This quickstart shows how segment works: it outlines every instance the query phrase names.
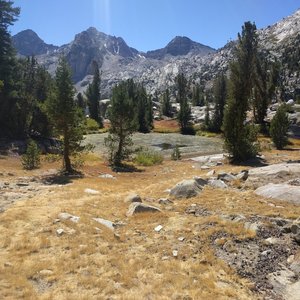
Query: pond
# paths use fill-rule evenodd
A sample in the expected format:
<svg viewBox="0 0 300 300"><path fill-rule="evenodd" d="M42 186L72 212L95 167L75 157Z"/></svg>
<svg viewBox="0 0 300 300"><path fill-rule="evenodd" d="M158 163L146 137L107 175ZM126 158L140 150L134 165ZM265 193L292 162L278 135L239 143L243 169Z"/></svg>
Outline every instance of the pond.
<svg viewBox="0 0 300 300"><path fill-rule="evenodd" d="M158 133L151 133L145 134L139 133L135 133L133 136L134 148L142 147L161 152L165 156L170 156L177 144L180 149L182 155L188 157L204 155L223 153L223 143L222 139L218 138L212 138L197 136L183 135L176 133L170 133L166 134ZM94 152L99 154L103 154L107 151L104 145L104 139L109 134L106 133L102 134L95 134L87 135L85 141L87 143L92 143L95 147Z"/></svg>

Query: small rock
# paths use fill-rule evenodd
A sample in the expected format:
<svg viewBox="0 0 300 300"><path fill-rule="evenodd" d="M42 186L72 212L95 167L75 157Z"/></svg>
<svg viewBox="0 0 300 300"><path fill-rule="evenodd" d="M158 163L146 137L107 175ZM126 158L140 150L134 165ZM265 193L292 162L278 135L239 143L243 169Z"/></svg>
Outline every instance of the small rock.
<svg viewBox="0 0 300 300"><path fill-rule="evenodd" d="M100 192L96 190L88 188L87 187L84 191L85 193L93 195L97 195L101 193Z"/></svg>
<svg viewBox="0 0 300 300"><path fill-rule="evenodd" d="M206 175L206 176L210 177L214 175L215 174L215 170L213 170L209 171Z"/></svg>
<svg viewBox="0 0 300 300"><path fill-rule="evenodd" d="M169 260L169 256L164 256L160 259L165 260Z"/></svg>
<svg viewBox="0 0 300 300"><path fill-rule="evenodd" d="M214 188L217 188L224 189L229 187L221 180L217 179L211 179L208 181L208 185Z"/></svg>
<svg viewBox="0 0 300 300"><path fill-rule="evenodd" d="M133 193L131 194L130 194L125 198L124 202L127 203L133 203L137 202L141 203L142 201L141 197L137 194Z"/></svg>
<svg viewBox="0 0 300 300"><path fill-rule="evenodd" d="M185 239L185 237L180 237L179 236L178 241L183 242Z"/></svg>
<svg viewBox="0 0 300 300"><path fill-rule="evenodd" d="M201 166L200 169L202 170L206 170L210 169L210 167L205 165L203 166Z"/></svg>
<svg viewBox="0 0 300 300"><path fill-rule="evenodd" d="M238 180L242 180L244 181L248 179L248 172L249 174L248 170L245 170L241 171L238 175L237 173L236 177Z"/></svg>
<svg viewBox="0 0 300 300"><path fill-rule="evenodd" d="M177 250L173 250L172 253L173 257L178 257L178 251Z"/></svg>
<svg viewBox="0 0 300 300"><path fill-rule="evenodd" d="M152 212L161 212L161 210L159 208L152 206L141 203L135 202L133 204L132 202L126 214L128 216L132 216L132 215L137 213Z"/></svg>
<svg viewBox="0 0 300 300"><path fill-rule="evenodd" d="M44 269L44 270L39 271L39 274L43 276L49 276L53 275L54 272L53 271L48 269Z"/></svg>
<svg viewBox="0 0 300 300"><path fill-rule="evenodd" d="M189 198L197 196L202 190L202 186L197 183L203 180L199 178L196 179L188 180L184 180L178 183L171 189L170 194L172 196L176 198L176 199Z"/></svg>
<svg viewBox="0 0 300 300"><path fill-rule="evenodd" d="M266 250L262 252L261 253L262 256L266 256L270 254L272 251L270 250Z"/></svg>
<svg viewBox="0 0 300 300"><path fill-rule="evenodd" d="M154 228L154 229L156 232L160 232L162 230L163 226L161 225L159 225Z"/></svg>
<svg viewBox="0 0 300 300"><path fill-rule="evenodd" d="M57 235L60 236L64 233L64 229L60 228L56 230Z"/></svg>
<svg viewBox="0 0 300 300"><path fill-rule="evenodd" d="M285 225L285 226L281 228L281 232L287 234L287 233L291 233L291 227L289 225Z"/></svg>
<svg viewBox="0 0 300 300"><path fill-rule="evenodd" d="M228 182L238 179L235 176L229 173L221 172L223 173L219 173L218 175L218 179L226 182Z"/></svg>
<svg viewBox="0 0 300 300"><path fill-rule="evenodd" d="M257 232L257 231L259 228L259 224L257 223L245 222L244 227L246 230L250 230L256 232Z"/></svg>
<svg viewBox="0 0 300 300"><path fill-rule="evenodd" d="M300 226L297 224L293 224L290 226L291 232L294 234L298 234L296 233L300 232Z"/></svg>
<svg viewBox="0 0 300 300"><path fill-rule="evenodd" d="M265 238L265 243L269 245L275 245L280 243L280 239L274 237L270 237L266 239Z"/></svg>
<svg viewBox="0 0 300 300"><path fill-rule="evenodd" d="M13 264L9 262L5 262L4 265L4 267L12 267L13 265Z"/></svg>
<svg viewBox="0 0 300 300"><path fill-rule="evenodd" d="M170 205L174 203L174 202L167 198L160 198L158 201L159 204L164 205Z"/></svg>
<svg viewBox="0 0 300 300"><path fill-rule="evenodd" d="M112 222L111 221L100 218L93 218L93 220L97 222L111 230L114 230L115 224Z"/></svg>
<svg viewBox="0 0 300 300"><path fill-rule="evenodd" d="M99 174L99 178L114 179L115 179L117 178L110 174L101 174L100 176Z"/></svg>
<svg viewBox="0 0 300 300"><path fill-rule="evenodd" d="M294 255L290 255L287 260L287 263L290 264L294 261L295 256Z"/></svg>
<svg viewBox="0 0 300 300"><path fill-rule="evenodd" d="M60 213L58 216L58 219L61 220L69 220L75 223L78 223L80 219L80 217L71 215L71 214L63 212L64 213Z"/></svg>
<svg viewBox="0 0 300 300"><path fill-rule="evenodd" d="M294 236L294 240L300 245L300 232Z"/></svg>
<svg viewBox="0 0 300 300"><path fill-rule="evenodd" d="M15 184L20 187L25 187L29 186L29 183L23 182L19 182Z"/></svg>

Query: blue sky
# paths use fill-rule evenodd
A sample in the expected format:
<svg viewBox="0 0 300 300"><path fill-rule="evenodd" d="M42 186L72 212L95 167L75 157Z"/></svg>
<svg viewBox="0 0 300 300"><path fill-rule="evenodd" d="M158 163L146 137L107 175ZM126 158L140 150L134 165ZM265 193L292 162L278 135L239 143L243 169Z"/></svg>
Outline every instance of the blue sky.
<svg viewBox="0 0 300 300"><path fill-rule="evenodd" d="M178 35L187 36L193 40L217 48L223 47L229 39L235 39L245 21L254 21L259 29L274 23L291 14L300 8L300 0L15 0L15 6L21 7L21 14L19 20L10 29L11 33L15 34L24 29L32 29L47 43L61 45L70 42L76 34L92 26L103 32L124 38L128 45L142 51L146 51L164 47L171 39Z"/></svg>

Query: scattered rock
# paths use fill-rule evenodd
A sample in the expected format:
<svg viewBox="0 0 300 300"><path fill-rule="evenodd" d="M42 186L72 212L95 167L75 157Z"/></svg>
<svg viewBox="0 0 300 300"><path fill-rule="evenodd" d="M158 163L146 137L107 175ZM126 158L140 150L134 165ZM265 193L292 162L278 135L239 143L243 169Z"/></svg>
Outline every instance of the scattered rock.
<svg viewBox="0 0 300 300"><path fill-rule="evenodd" d="M292 224L290 228L292 233L295 234L300 233L300 225L296 224Z"/></svg>
<svg viewBox="0 0 300 300"><path fill-rule="evenodd" d="M58 219L61 220L69 220L75 223L78 223L80 219L80 217L69 214L70 213L62 212L64 213L60 213L58 216Z"/></svg>
<svg viewBox="0 0 300 300"><path fill-rule="evenodd" d="M99 174L99 178L114 179L115 179L117 178L110 174L101 174L100 176Z"/></svg>
<svg viewBox="0 0 300 300"><path fill-rule="evenodd" d="M128 217L133 215L137 213L152 212L161 212L161 210L159 208L152 206L137 202L133 202L135 203L130 204L129 208L126 214Z"/></svg>
<svg viewBox="0 0 300 300"><path fill-rule="evenodd" d="M137 202L141 203L142 201L141 197L137 194L133 193L129 195L125 198L124 202L127 203L133 203Z"/></svg>
<svg viewBox="0 0 300 300"><path fill-rule="evenodd" d="M188 198L194 197L198 195L202 190L202 186L199 184L198 183L199 179L193 179L191 180L184 180L180 182L173 187L170 192L170 195L177 199Z"/></svg>
<svg viewBox="0 0 300 300"><path fill-rule="evenodd" d="M194 214L196 217L201 216L207 216L211 215L211 212L209 211L205 208L197 204L192 204L191 206L187 207L186 211L184 211L188 214Z"/></svg>
<svg viewBox="0 0 300 300"><path fill-rule="evenodd" d="M87 187L84 191L85 193L93 195L97 195L101 193L100 192L96 190L88 188Z"/></svg>
<svg viewBox="0 0 300 300"><path fill-rule="evenodd" d="M44 270L39 271L39 274L42 276L50 276L54 274L54 272L53 271L48 269L44 269Z"/></svg>
<svg viewBox="0 0 300 300"><path fill-rule="evenodd" d="M249 170L249 176L247 180L247 184L252 184L257 187L259 187L271 182L275 184L278 183L282 183L284 179L284 181L295 179L299 178L300 174L300 163L283 163L279 164L275 164L258 168L254 168Z"/></svg>
<svg viewBox="0 0 300 300"><path fill-rule="evenodd" d="M253 223L249 222L245 222L244 227L247 231L248 230L256 232L258 231L260 224L255 222Z"/></svg>
<svg viewBox="0 0 300 300"><path fill-rule="evenodd" d="M56 230L57 235L60 236L64 233L64 229L60 228Z"/></svg>
<svg viewBox="0 0 300 300"><path fill-rule="evenodd" d="M159 204L164 205L170 205L174 203L174 202L167 198L160 198L158 201Z"/></svg>
<svg viewBox="0 0 300 300"><path fill-rule="evenodd" d="M97 222L111 230L114 230L115 226L116 225L112 222L111 221L100 218L93 218L93 220Z"/></svg>
<svg viewBox="0 0 300 300"><path fill-rule="evenodd" d="M229 173L221 172L223 173L219 173L217 179L220 180L227 182L229 182L233 181L237 179L235 176Z"/></svg>
<svg viewBox="0 0 300 300"><path fill-rule="evenodd" d="M217 188L224 189L229 187L221 180L217 179L211 179L208 181L208 185L214 188Z"/></svg>
<svg viewBox="0 0 300 300"><path fill-rule="evenodd" d="M163 226L161 225L159 225L154 228L154 229L156 232L160 232L163 228Z"/></svg>
<svg viewBox="0 0 300 300"><path fill-rule="evenodd" d="M236 175L236 177L238 180L242 180L244 181L248 179L249 172L248 170L244 170L242 171Z"/></svg>
<svg viewBox="0 0 300 300"><path fill-rule="evenodd" d="M206 175L206 176L210 177L214 175L215 174L215 170L213 170L209 171Z"/></svg>
<svg viewBox="0 0 300 300"><path fill-rule="evenodd" d="M256 194L267 198L275 199L289 202L291 203L300 205L300 187L296 186L292 186L287 184L276 184L270 183L257 189L255 191Z"/></svg>

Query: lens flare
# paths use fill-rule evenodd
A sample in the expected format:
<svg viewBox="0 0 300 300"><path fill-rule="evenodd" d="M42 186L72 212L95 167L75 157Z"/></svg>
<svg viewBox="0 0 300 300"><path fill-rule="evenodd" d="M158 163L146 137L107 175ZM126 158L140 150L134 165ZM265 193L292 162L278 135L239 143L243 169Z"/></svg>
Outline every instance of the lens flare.
<svg viewBox="0 0 300 300"><path fill-rule="evenodd" d="M94 22L94 26L104 32L108 34L110 34L111 30L111 26L110 9L110 1L112 0L94 0L93 2Z"/></svg>

